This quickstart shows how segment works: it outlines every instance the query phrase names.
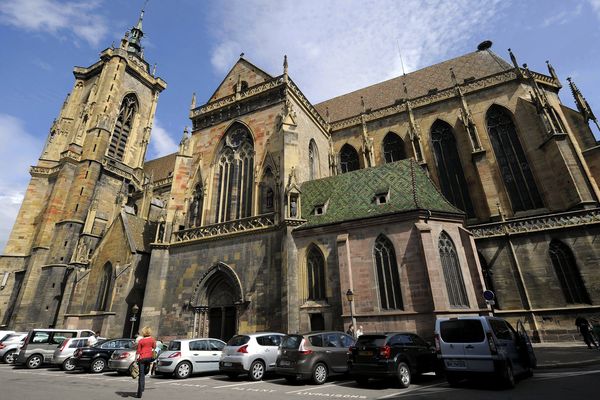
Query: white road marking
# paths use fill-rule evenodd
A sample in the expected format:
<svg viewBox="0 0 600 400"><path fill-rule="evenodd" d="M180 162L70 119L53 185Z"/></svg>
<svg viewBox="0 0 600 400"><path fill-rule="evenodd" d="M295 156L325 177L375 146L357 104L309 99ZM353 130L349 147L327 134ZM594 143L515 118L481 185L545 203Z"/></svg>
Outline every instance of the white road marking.
<svg viewBox="0 0 600 400"><path fill-rule="evenodd" d="M293 391L285 392L285 394L290 394L305 391L316 390L320 390L327 387L338 386L345 386L355 384L352 382L348 382L350 383L332 384L321 386L316 386L318 387L313 386L306 388L298 390Z"/></svg>
<svg viewBox="0 0 600 400"><path fill-rule="evenodd" d="M440 386L446 384L446 382L440 382L442 383L438 383L429 385L420 386L412 388L410 387L401 392L399 392L387 395L377 398L377 400L387 399L388 398L396 396L400 396L420 390L428 388Z"/></svg>
<svg viewBox="0 0 600 400"><path fill-rule="evenodd" d="M250 382L247 382L235 384L212 387L215 388L223 388L239 386L246 385L261 383L265 383L262 381L254 381Z"/></svg>
<svg viewBox="0 0 600 400"><path fill-rule="evenodd" d="M157 385L166 384L170 384L177 383L177 381L169 380L165 380L167 381L157 382L152 382ZM185 381L190 381L203 380L210 379L213 377L201 377L199 378L189 378Z"/></svg>

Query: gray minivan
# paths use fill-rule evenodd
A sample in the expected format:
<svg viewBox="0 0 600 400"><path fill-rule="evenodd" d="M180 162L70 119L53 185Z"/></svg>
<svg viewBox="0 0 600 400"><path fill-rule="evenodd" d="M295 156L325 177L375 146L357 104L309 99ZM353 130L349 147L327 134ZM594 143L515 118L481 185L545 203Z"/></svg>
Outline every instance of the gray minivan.
<svg viewBox="0 0 600 400"><path fill-rule="evenodd" d="M28 334L20 350L19 355L14 362L18 365L24 365L30 369L35 369L46 363L51 363L56 349L62 344L64 340L72 338L83 338L93 336L94 332L90 330L54 329L33 329Z"/></svg>
<svg viewBox="0 0 600 400"><path fill-rule="evenodd" d="M450 385L454 385L462 379L483 375L497 376L505 386L512 388L515 384L515 375L531 376L536 365L536 360L531 343L522 323L518 323L516 331L505 319L488 316L467 316L461 317L437 319L435 327L435 343L438 357L442 362L447 380Z"/></svg>

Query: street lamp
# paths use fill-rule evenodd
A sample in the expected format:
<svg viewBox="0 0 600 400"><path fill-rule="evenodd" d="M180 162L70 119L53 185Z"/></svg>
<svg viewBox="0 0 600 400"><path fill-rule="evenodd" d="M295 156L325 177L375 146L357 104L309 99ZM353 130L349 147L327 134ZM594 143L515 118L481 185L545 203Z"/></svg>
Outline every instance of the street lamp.
<svg viewBox="0 0 600 400"><path fill-rule="evenodd" d="M349 303L351 318L351 323L354 327L355 325L355 324L353 312L353 300L354 294L352 290L350 289L348 289L346 293L346 296L347 300ZM356 330L356 326L354 329Z"/></svg>
<svg viewBox="0 0 600 400"><path fill-rule="evenodd" d="M130 316L131 328L130 337L133 338L133 333L136 320L137 322L137 318L136 316L139 311L139 307L136 305L135 303L131 310L131 318Z"/></svg>

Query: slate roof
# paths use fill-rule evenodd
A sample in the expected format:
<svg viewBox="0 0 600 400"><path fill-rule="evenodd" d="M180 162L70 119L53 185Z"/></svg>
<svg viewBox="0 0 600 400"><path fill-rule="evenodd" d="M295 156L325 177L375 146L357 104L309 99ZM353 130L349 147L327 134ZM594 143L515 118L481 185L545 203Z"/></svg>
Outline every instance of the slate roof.
<svg viewBox="0 0 600 400"><path fill-rule="evenodd" d="M144 171L147 176L152 177L152 181L155 182L168 178L172 174L174 170L177 153L174 153L155 159L144 162Z"/></svg>
<svg viewBox="0 0 600 400"><path fill-rule="evenodd" d="M132 252L144 252L151 253L150 245L153 241L155 237L156 224L145 220L142 218L129 214L125 212L121 212L121 214L123 221L125 232L128 239L129 245Z"/></svg>
<svg viewBox="0 0 600 400"><path fill-rule="evenodd" d="M433 89L443 90L454 86L449 70L453 69L459 83L471 78L478 79L515 68L489 49L474 52L424 68L356 91L339 96L315 105L320 114L326 119L326 111L328 107L330 122L336 122L362 113L361 96L364 98L365 108L374 110L392 105L405 97L402 81L406 80L409 98L415 98L426 95Z"/></svg>
<svg viewBox="0 0 600 400"><path fill-rule="evenodd" d="M321 179L304 182L301 186L301 218L308 221L297 229L299 229L403 212L421 209L454 214L461 217L464 213L449 203L437 189L421 167L410 159L359 170ZM376 204L375 195L389 192L388 201L384 204ZM314 215L315 207L326 204L326 209L324 215Z"/></svg>

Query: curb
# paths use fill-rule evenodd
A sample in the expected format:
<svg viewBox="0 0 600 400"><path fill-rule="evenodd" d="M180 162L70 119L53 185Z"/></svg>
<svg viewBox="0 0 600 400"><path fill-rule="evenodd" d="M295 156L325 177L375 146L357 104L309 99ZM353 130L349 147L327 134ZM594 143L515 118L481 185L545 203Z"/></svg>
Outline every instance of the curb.
<svg viewBox="0 0 600 400"><path fill-rule="evenodd" d="M588 361L565 362L559 363L547 364L537 365L536 370L558 369L561 368L573 368L581 366L588 366L598 364L600 364L600 360L586 360Z"/></svg>

